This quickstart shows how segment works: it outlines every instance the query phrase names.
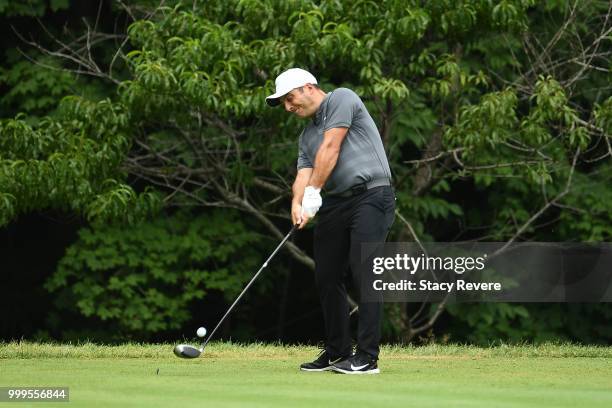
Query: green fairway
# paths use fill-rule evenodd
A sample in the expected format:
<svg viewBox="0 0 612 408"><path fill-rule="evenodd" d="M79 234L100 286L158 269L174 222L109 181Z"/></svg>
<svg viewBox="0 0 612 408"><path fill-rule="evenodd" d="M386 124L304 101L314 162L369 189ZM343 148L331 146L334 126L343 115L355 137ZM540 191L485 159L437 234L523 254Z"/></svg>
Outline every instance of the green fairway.
<svg viewBox="0 0 612 408"><path fill-rule="evenodd" d="M351 376L329 373L302 373L297 368L300 363L313 357L317 350L313 347L288 347L265 345L242 346L223 343L211 344L202 358L194 360L181 360L173 356L170 345L129 345L112 347L87 344L79 346L45 345L29 343L0 344L0 386L70 386L70 403L44 403L35 406L108 407L261 407L314 406L353 407L363 406L432 407L450 406L455 407L612 407L612 348L557 345L479 348L462 346L385 347L381 355L381 375ZM10 402L0 406L14 406Z"/></svg>

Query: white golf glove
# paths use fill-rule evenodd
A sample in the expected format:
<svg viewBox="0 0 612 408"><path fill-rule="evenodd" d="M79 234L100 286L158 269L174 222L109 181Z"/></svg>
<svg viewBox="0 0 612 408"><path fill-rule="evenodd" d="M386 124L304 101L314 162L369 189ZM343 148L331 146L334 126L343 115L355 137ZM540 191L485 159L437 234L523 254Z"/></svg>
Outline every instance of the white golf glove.
<svg viewBox="0 0 612 408"><path fill-rule="evenodd" d="M309 217L314 217L318 211L322 204L322 199L320 193L320 189L316 188L312 186L307 186L305 189L303 198L302 203L302 208L303 214L305 214Z"/></svg>

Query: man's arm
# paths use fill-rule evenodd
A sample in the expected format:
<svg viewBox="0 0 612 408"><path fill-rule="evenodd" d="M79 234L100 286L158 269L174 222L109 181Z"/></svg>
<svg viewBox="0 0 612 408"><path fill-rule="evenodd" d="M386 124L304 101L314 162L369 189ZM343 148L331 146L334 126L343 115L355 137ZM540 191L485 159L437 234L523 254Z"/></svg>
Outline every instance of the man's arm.
<svg viewBox="0 0 612 408"><path fill-rule="evenodd" d="M324 133L324 137L315 158L314 168L304 168L299 170L293 185L292 218L294 224L300 224L299 229L302 229L308 222L310 218L307 214L302 212L302 201L304 193L304 189L308 186L321 189L332 172L337 162L339 155L342 143L348 131L348 128L339 127L330 129Z"/></svg>
<svg viewBox="0 0 612 408"><path fill-rule="evenodd" d="M338 159L342 143L348 131L348 128L342 127L328 129L324 134L323 140L319 148L315 158L314 169L307 184L308 185L321 189L334 169Z"/></svg>
<svg viewBox="0 0 612 408"><path fill-rule="evenodd" d="M305 224L302 219L302 207L301 205L304 193L304 188L308 185L308 181L310 180L313 170L312 168L303 168L298 170L295 180L292 187L293 194L292 205L292 219L293 225L298 224L302 224L301 226L302 228Z"/></svg>

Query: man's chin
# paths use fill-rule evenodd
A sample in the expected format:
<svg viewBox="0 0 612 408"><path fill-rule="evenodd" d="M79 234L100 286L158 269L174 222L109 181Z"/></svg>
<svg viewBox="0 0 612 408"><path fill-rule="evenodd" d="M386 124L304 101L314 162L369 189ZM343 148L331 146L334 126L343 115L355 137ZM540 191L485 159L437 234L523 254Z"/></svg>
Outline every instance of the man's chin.
<svg viewBox="0 0 612 408"><path fill-rule="evenodd" d="M294 113L297 117L302 118L307 118L311 116L307 114L303 111L303 110L299 110Z"/></svg>

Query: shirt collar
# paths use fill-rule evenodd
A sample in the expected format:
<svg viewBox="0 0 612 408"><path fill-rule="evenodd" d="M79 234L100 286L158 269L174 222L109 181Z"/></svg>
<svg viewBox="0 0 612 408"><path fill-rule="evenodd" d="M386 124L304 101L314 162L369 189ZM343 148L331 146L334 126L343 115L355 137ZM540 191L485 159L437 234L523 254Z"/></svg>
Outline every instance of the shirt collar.
<svg viewBox="0 0 612 408"><path fill-rule="evenodd" d="M320 105L312 120L314 124L318 126L322 123L323 119L323 115L326 114L326 109L327 101L331 94L331 92L327 93L323 100L322 100Z"/></svg>

